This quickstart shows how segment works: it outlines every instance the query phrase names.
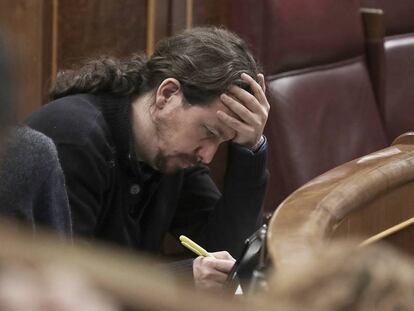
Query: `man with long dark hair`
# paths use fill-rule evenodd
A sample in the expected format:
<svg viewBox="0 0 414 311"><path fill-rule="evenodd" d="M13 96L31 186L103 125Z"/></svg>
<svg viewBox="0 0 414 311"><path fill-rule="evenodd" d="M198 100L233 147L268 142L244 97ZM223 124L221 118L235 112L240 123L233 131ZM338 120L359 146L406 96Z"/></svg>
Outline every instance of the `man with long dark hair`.
<svg viewBox="0 0 414 311"><path fill-rule="evenodd" d="M167 232L177 235L185 234L211 251L227 250L235 257L240 253L243 242L257 227L264 195L267 177L265 168L266 142L262 133L268 116L269 106L264 91L264 80L244 42L234 34L223 29L211 28L196 28L160 41L151 57L137 56L125 59L105 57L91 61L77 70L61 71L50 94L54 100L29 118L28 124L52 138L55 142L66 178L75 234L107 241L152 253L159 253ZM197 258L193 265L194 278L200 287L216 287L222 284L233 263L232 257L226 252L217 252L214 258ZM222 195L211 180L208 169L204 165L211 161L219 145L230 140L229 161Z"/></svg>

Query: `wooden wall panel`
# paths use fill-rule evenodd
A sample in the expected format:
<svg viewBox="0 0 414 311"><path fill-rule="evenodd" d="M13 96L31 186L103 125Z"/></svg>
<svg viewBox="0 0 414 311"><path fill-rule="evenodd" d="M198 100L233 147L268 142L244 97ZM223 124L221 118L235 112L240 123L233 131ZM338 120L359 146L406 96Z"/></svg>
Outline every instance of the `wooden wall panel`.
<svg viewBox="0 0 414 311"><path fill-rule="evenodd" d="M228 11L229 7L229 0L194 0L193 9L193 26L212 25L228 25L228 16L230 12Z"/></svg>
<svg viewBox="0 0 414 311"><path fill-rule="evenodd" d="M188 20L187 14L187 10L188 0L171 0L172 1L171 14L171 34L173 34L181 31L187 28L187 18Z"/></svg>
<svg viewBox="0 0 414 311"><path fill-rule="evenodd" d="M119 56L124 56L136 52L142 52L146 50L147 0L69 0L59 0L58 5L57 66L59 69L66 68L85 59L103 54L107 54Z"/></svg>
<svg viewBox="0 0 414 311"><path fill-rule="evenodd" d="M171 14L172 0L156 0L155 21L154 27L155 27L154 32L155 38L154 37L155 44L159 40L163 38L167 37L171 35Z"/></svg>
<svg viewBox="0 0 414 311"><path fill-rule="evenodd" d="M14 59L16 63L15 71L18 77L18 92L20 105L17 107L19 119L23 119L30 113L37 109L44 100L47 92L47 88L46 81L50 75L51 61L50 63L51 43L51 39L50 34L52 22L50 13L52 5L52 0L15 0L11 1L5 0L0 0L0 26L2 31L8 38L14 52Z"/></svg>
<svg viewBox="0 0 414 311"><path fill-rule="evenodd" d="M191 12L187 12L189 5L191 9L192 0L149 0L149 2L152 2L154 6L154 11L153 16L154 20L153 31L153 41L154 45L161 39L170 36L187 28L192 25L188 22L192 20L192 14L190 17ZM147 47L150 55L153 50L153 47Z"/></svg>
<svg viewBox="0 0 414 311"><path fill-rule="evenodd" d="M228 24L228 5L230 0L70 0L0 0L0 27L6 30L15 43L16 58L22 73L22 78L20 84L20 94L24 94L24 101L19 113L21 120L47 101L47 94L50 84L57 70L71 67L89 58L104 54L123 56L136 52L149 51L148 42L154 43L160 39L189 27L210 24L215 25ZM149 3L155 4L152 26L148 24ZM152 34L152 41L147 38L147 34Z"/></svg>

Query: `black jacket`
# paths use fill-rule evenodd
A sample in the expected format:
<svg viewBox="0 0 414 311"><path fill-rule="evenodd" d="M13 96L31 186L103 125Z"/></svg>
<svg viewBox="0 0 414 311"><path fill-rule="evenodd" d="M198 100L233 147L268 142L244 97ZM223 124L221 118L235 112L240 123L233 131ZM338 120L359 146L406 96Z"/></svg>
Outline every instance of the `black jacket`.
<svg viewBox="0 0 414 311"><path fill-rule="evenodd" d="M235 257L240 253L244 239L256 229L264 195L267 178L265 167L266 148L255 154L243 147L232 144L229 153L229 164L222 196L210 178L208 169L204 167L191 168L169 176L160 174L146 165L135 160L131 148L131 127L129 118L130 98L113 97L108 95L97 96L88 94L79 94L58 99L48 104L30 117L27 123L33 128L49 136L56 144L67 184L69 200L72 209L74 233L116 243L131 248L158 253L164 237L168 231L176 235L184 234L198 242L210 251L227 250Z"/></svg>

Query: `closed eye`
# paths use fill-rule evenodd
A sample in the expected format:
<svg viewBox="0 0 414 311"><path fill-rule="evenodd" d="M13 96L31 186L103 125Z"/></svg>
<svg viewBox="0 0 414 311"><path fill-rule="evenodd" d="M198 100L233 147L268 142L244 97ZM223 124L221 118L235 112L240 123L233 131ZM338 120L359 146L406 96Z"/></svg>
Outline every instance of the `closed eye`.
<svg viewBox="0 0 414 311"><path fill-rule="evenodd" d="M228 141L234 138L235 137L229 137L224 134L220 129L215 129L205 125L204 127L206 134L207 137L210 138L214 138L218 139L222 142Z"/></svg>
<svg viewBox="0 0 414 311"><path fill-rule="evenodd" d="M207 126L204 126L207 138L208 137L219 137L219 133L214 130L211 128Z"/></svg>

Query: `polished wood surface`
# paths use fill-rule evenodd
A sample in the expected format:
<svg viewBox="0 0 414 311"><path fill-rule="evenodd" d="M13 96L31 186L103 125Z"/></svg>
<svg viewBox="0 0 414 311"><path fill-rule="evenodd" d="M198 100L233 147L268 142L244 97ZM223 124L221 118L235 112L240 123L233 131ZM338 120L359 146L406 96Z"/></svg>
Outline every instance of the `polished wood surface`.
<svg viewBox="0 0 414 311"><path fill-rule="evenodd" d="M337 238L351 238L355 241L361 241L400 223L414 216L414 144L412 138L413 133L401 137L392 146L342 165L314 179L293 193L278 207L269 225L268 244L269 254L277 268L282 268L284 264L288 264L296 256L306 256L307 251L315 244Z"/></svg>
<svg viewBox="0 0 414 311"><path fill-rule="evenodd" d="M361 247L377 242L391 236L406 229L410 226L414 225L414 217L403 222L385 230L367 239L360 244Z"/></svg>
<svg viewBox="0 0 414 311"><path fill-rule="evenodd" d="M410 132L403 134L399 136L393 141L393 145L404 144L414 144L414 132Z"/></svg>

